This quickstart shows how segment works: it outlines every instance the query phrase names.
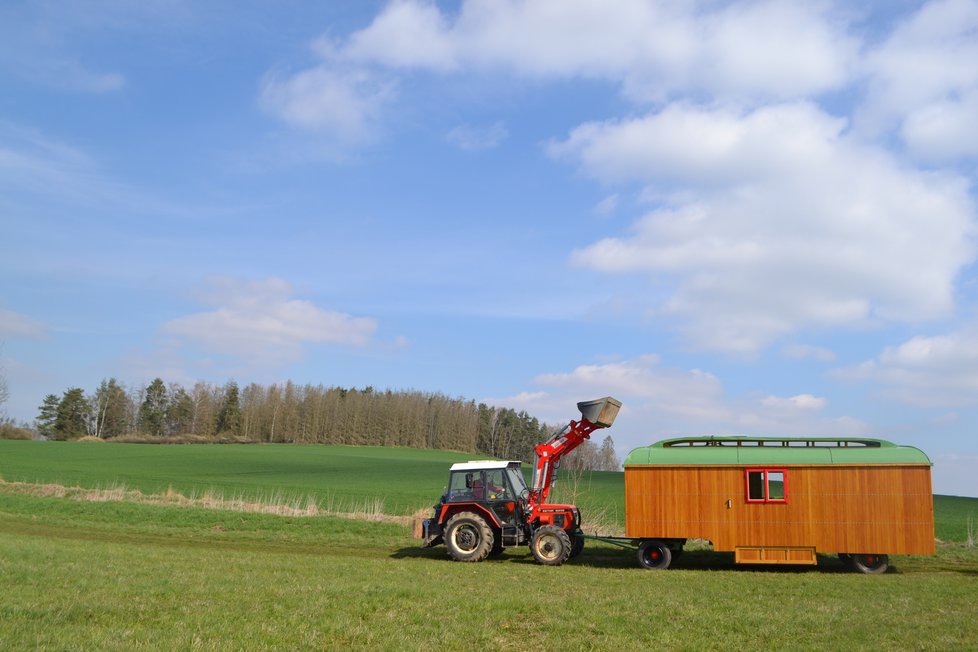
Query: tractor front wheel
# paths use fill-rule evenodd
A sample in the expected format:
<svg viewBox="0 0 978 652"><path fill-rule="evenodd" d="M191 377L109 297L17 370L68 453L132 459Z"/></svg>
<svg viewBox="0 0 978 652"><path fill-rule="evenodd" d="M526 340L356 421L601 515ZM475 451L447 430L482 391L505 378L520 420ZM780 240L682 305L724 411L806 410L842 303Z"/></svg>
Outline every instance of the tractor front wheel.
<svg viewBox="0 0 978 652"><path fill-rule="evenodd" d="M476 562L484 560L493 549L494 541L493 531L482 517L472 512L461 512L449 518L444 533L444 541L449 554L455 561Z"/></svg>
<svg viewBox="0 0 978 652"><path fill-rule="evenodd" d="M672 559L672 552L668 546L663 542L658 540L645 540L640 545L638 551L638 560L641 567L648 570L662 570L668 568Z"/></svg>
<svg viewBox="0 0 978 652"><path fill-rule="evenodd" d="M550 566L558 566L568 559L571 553L572 545L570 538L566 531L556 526L548 525L537 529L533 536L531 543L531 552L538 563Z"/></svg>

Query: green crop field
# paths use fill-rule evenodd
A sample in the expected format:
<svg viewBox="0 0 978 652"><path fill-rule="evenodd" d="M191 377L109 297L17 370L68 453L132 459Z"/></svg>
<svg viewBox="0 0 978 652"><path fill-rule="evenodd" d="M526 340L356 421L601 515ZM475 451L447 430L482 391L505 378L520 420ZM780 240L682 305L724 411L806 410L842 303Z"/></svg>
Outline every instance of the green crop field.
<svg viewBox="0 0 978 652"><path fill-rule="evenodd" d="M95 502L25 493L19 481L103 488L121 485L147 493L212 491L266 501L293 495L352 502L382 499L386 512L406 514L435 501L446 479L448 464L470 455L430 451L310 446L161 446L70 443L0 442L0 635L0 649L218 649L625 649L975 649L978 645L978 549L965 544L978 512L978 499L938 498L935 502L940 553L934 557L894 556L890 574L870 577L849 572L833 557L821 557L817 569L734 567L730 555L692 550L669 572L639 570L631 552L597 544L560 568L538 567L524 548L477 565L451 562L442 548L420 550L405 525L321 516L293 517L114 501ZM621 505L621 474L592 474L576 478L578 502Z"/></svg>

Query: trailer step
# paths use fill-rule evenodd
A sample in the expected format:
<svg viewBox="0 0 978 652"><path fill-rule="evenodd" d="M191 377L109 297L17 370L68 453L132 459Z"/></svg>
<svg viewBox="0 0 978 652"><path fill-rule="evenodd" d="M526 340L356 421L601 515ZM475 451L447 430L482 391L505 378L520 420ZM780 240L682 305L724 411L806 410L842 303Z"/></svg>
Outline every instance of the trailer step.
<svg viewBox="0 0 978 652"><path fill-rule="evenodd" d="M788 564L811 565L817 564L816 552L814 547L772 547L753 546L749 547L735 547L735 563L758 564Z"/></svg>

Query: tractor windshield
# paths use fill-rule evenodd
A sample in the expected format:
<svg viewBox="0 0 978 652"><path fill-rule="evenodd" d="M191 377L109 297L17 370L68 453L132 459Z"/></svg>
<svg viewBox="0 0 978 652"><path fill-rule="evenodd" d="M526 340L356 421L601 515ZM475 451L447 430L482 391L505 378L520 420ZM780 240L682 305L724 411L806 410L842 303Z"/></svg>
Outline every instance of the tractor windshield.
<svg viewBox="0 0 978 652"><path fill-rule="evenodd" d="M523 497L530 492L529 491L522 473L520 469L516 467L508 467L506 470L507 475L513 488L515 497Z"/></svg>

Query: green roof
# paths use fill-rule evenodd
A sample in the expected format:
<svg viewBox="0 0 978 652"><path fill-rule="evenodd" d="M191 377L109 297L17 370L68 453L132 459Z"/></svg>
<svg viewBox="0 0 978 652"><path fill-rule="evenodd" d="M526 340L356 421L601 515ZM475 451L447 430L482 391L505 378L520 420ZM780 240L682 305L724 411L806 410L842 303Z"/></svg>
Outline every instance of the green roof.
<svg viewBox="0 0 978 652"><path fill-rule="evenodd" d="M859 438L765 438L734 436L703 436L668 439L635 449L625 458L624 465L688 464L721 465L866 464L932 464L926 454L914 447L895 444L886 440Z"/></svg>

